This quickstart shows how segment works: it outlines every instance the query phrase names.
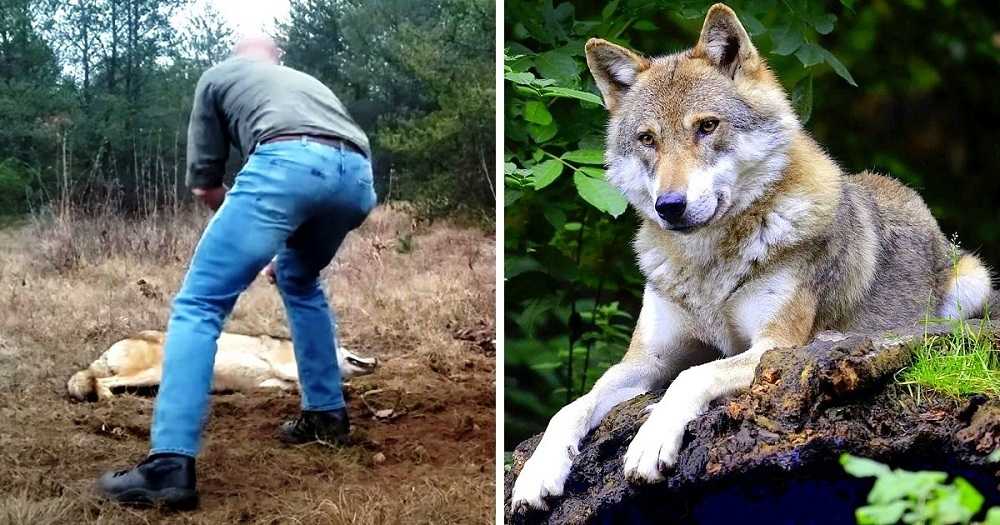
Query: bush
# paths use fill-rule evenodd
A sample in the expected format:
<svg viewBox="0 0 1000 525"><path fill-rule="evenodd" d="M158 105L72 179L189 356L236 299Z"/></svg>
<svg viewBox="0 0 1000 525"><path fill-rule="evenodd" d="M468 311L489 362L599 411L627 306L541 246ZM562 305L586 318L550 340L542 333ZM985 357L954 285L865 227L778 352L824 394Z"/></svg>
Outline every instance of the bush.
<svg viewBox="0 0 1000 525"><path fill-rule="evenodd" d="M27 211L28 207L29 197L32 191L33 173L21 163L14 160L9 159L0 162L0 216L8 216L19 215Z"/></svg>

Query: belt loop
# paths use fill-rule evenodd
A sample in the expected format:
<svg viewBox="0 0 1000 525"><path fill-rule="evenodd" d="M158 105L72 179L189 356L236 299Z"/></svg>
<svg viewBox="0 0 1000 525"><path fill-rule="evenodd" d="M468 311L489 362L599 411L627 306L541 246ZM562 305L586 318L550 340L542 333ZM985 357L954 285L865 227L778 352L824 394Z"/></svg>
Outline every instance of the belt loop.
<svg viewBox="0 0 1000 525"><path fill-rule="evenodd" d="M303 146L307 146L308 142L308 140L306 136L301 136L300 139L300 141Z"/></svg>

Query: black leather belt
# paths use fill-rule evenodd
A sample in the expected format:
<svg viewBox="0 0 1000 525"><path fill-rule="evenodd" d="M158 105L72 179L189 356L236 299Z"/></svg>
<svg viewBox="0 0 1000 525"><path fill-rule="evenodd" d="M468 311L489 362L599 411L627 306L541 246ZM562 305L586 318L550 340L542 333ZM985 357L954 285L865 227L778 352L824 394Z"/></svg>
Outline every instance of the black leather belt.
<svg viewBox="0 0 1000 525"><path fill-rule="evenodd" d="M297 134L288 134L275 136L264 140L259 144L267 144L276 142L305 140L341 149L345 149L366 156L362 150L351 142L334 137L313 135Z"/></svg>

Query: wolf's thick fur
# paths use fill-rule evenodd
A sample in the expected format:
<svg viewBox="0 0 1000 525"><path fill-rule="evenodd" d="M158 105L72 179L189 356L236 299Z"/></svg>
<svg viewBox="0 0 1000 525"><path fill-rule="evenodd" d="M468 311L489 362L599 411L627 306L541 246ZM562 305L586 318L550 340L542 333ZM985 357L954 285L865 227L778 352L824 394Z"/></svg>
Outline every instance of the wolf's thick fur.
<svg viewBox="0 0 1000 525"><path fill-rule="evenodd" d="M893 179L868 173L847 177L802 128L781 86L764 63L732 9L718 3L709 10L696 47L680 53L650 59L605 41L593 39L586 46L587 60L610 113L606 158L609 181L622 191L643 220L634 244L646 284L642 308L626 358L605 373L590 392L558 411L547 428L543 438L515 481L512 508L546 508L545 498L560 496L580 441L616 404L663 385L671 384L633 439L624 457L625 477L634 482L658 482L676 460L687 423L704 411L711 400L749 386L762 353L768 349L803 345L819 330L874 331L915 323L925 316L966 317L978 314L990 296L991 275L977 258L950 245L919 195Z"/></svg>
<svg viewBox="0 0 1000 525"><path fill-rule="evenodd" d="M258 388L298 389L298 371L291 340L279 338L222 333L219 338L213 373L213 392L230 391L247 391ZM113 389L127 387L146 387L159 385L162 372L164 333L159 331L143 331L138 335L116 342L87 368L74 374L66 385L70 396L81 401L94 397L102 401L113 396ZM378 364L377 359L360 357L343 348L337 348L337 357L343 379L373 373Z"/></svg>

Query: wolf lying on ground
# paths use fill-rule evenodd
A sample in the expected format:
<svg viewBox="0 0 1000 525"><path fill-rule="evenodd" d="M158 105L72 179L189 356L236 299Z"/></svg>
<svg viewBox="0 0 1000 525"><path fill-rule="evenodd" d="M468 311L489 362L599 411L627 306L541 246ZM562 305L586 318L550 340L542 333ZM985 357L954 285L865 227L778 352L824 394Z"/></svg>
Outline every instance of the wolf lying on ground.
<svg viewBox="0 0 1000 525"><path fill-rule="evenodd" d="M657 482L676 462L687 424L707 409L710 401L750 386L761 355L768 349L805 345L818 331L873 332L913 324L925 317L965 318L979 314L991 292L991 275L977 258L948 243L920 195L893 179L869 173L847 176L803 129L784 92L732 10L718 3L708 11L698 42L691 50L651 59L606 41L593 39L586 44L586 59L610 114L606 158L608 180L621 190L642 220L634 245L646 282L641 312L626 356L601 377L590 392L560 410L550 422L541 441L517 477L512 494L512 509L547 508L545 498L560 496L581 441L614 406L637 395L670 384L627 448L623 465L626 478L633 482Z"/></svg>
<svg viewBox="0 0 1000 525"><path fill-rule="evenodd" d="M291 340L266 336L248 336L223 332L219 339L213 374L213 392L230 391L248 391L258 388L276 388L287 390L298 388L298 371ZM162 372L164 333L159 331L143 331L137 335L115 343L87 368L74 374L66 385L70 396L79 400L85 400L95 395L99 401L113 397L112 389L128 387L147 387L159 385ZM373 373L379 364L377 359L360 357L339 346L336 354L343 379Z"/></svg>

